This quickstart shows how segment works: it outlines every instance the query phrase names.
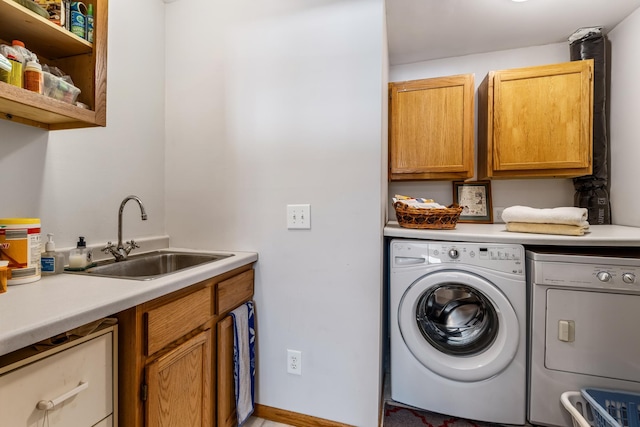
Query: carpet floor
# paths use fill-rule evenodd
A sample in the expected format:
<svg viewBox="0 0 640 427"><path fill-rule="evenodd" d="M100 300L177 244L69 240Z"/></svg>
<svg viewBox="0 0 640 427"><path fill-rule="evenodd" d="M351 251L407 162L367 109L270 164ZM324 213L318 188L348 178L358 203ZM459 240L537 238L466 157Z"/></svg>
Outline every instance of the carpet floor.
<svg viewBox="0 0 640 427"><path fill-rule="evenodd" d="M491 427L500 426L499 424L495 424L477 421L468 420L456 417L434 413L406 407L398 406L385 402L384 407L384 414L383 427L421 427L425 426L432 427Z"/></svg>

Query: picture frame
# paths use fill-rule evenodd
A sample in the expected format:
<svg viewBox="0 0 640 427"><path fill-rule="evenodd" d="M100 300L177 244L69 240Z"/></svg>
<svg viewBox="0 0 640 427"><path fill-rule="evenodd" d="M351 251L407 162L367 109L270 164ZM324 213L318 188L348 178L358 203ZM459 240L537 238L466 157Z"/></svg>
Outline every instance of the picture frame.
<svg viewBox="0 0 640 427"><path fill-rule="evenodd" d="M464 208L458 221L460 223L485 223L489 224L493 223L493 215L491 191L491 181L471 181L467 182L457 181L453 183L453 201Z"/></svg>

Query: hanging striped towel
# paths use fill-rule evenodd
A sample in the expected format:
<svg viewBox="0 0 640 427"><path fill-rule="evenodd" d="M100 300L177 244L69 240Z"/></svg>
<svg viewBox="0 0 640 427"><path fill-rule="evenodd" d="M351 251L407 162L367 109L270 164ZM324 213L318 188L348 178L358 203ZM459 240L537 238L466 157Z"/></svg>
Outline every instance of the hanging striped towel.
<svg viewBox="0 0 640 427"><path fill-rule="evenodd" d="M250 416L254 410L255 382L255 320L254 301L249 301L231 312L234 322L234 369L235 391L236 408L238 424L240 427Z"/></svg>

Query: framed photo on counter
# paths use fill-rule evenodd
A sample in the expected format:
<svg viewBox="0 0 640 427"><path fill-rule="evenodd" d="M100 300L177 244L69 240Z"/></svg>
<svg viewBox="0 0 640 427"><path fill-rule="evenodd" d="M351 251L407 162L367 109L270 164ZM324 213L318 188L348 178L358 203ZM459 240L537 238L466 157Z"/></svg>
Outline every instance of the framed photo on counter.
<svg viewBox="0 0 640 427"><path fill-rule="evenodd" d="M463 182L453 182L453 201L464 208L458 221L460 223L493 223L492 207L491 190L490 181L485 181Z"/></svg>

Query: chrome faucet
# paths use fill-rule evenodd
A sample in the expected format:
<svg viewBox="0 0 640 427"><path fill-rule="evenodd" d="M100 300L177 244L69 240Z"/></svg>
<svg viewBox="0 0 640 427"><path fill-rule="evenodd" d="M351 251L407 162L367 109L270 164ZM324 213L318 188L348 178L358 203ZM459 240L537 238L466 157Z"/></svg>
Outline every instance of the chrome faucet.
<svg viewBox="0 0 640 427"><path fill-rule="evenodd" d="M130 200L135 200L139 205L141 212L141 220L147 220L147 215L143 204L139 197L132 195L128 195L122 202L119 209L118 218L118 242L116 247L110 240L107 244L101 251L107 254L111 254L115 257L116 261L121 261L126 260L129 254L134 248L139 248L140 246L133 240L127 241L125 247L122 240L122 216L125 205Z"/></svg>

